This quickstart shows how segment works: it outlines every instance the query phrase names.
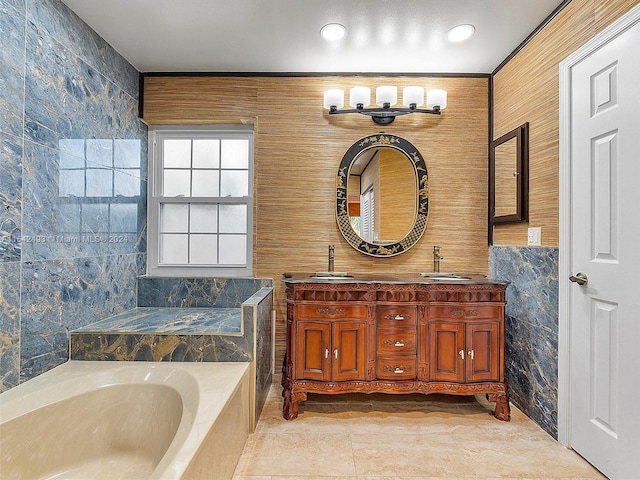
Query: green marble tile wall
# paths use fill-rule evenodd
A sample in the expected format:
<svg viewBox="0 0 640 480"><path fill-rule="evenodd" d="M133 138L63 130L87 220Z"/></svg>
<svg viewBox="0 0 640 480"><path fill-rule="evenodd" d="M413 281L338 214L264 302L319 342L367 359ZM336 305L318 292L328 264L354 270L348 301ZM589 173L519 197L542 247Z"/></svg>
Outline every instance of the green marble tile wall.
<svg viewBox="0 0 640 480"><path fill-rule="evenodd" d="M138 91L138 72L103 40L58 0L0 0L0 213L0 392L67 361L69 353L69 331L136 306L136 279L145 270L146 166L146 127L137 117Z"/></svg>

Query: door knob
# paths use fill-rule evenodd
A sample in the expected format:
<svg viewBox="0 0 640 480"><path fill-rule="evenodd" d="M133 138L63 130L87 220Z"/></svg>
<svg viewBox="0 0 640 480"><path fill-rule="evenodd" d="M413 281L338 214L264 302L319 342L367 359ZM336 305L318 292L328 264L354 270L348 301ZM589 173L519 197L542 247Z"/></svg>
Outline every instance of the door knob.
<svg viewBox="0 0 640 480"><path fill-rule="evenodd" d="M569 278L570 281L576 283L581 286L587 285L588 281L588 278L586 274L580 272L575 275L571 275Z"/></svg>

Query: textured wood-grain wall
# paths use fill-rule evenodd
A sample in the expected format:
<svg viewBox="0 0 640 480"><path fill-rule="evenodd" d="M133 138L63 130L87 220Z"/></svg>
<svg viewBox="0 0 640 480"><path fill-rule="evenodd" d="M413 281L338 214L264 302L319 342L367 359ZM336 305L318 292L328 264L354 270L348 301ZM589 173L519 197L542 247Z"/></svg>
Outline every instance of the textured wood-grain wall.
<svg viewBox="0 0 640 480"><path fill-rule="evenodd" d="M284 343L284 290L280 281L285 271L317 271L326 269L328 244L335 244L335 270L371 273L417 273L433 270L433 245L442 245L442 271L488 272L487 222L488 78L324 77L163 77L147 76L144 85L144 120L151 125L174 124L237 124L244 120L255 123L254 228L254 276L274 278L277 315L277 361L281 362ZM390 258L375 258L364 255L351 248L341 236L335 220L335 191L337 167L347 148L359 138L381 132L404 137L416 146L424 156L430 179L430 209L427 229L419 243L406 253ZM383 128L374 124L369 117L358 115L329 116L322 107L323 91L329 88L348 88L358 85L376 87L385 84L404 86L416 84L448 90L448 106L441 116L415 114L399 118L392 124Z"/></svg>
<svg viewBox="0 0 640 480"><path fill-rule="evenodd" d="M559 65L562 60L637 4L639 0L572 0L547 26L494 76L494 106L493 139L497 138L525 122L530 122L529 137L530 190L529 197L529 223L495 226L494 231L494 245L527 246L527 230L529 226L542 227L542 246L558 246L559 214Z"/></svg>

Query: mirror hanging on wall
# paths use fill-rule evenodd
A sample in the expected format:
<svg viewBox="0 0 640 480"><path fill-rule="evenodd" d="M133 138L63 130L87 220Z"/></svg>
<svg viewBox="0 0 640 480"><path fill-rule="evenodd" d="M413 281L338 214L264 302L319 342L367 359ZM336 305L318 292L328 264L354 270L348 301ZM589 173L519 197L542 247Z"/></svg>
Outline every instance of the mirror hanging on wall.
<svg viewBox="0 0 640 480"><path fill-rule="evenodd" d="M495 224L514 223L528 221L528 122L494 140L490 145L490 163L489 167L490 187L489 197L490 223Z"/></svg>
<svg viewBox="0 0 640 480"><path fill-rule="evenodd" d="M426 228L428 212L428 176L425 162L417 148L401 137L382 134L365 137L355 142L345 153L338 169L336 215L340 231L351 246L368 255L382 257L397 255L409 249L420 239Z"/></svg>

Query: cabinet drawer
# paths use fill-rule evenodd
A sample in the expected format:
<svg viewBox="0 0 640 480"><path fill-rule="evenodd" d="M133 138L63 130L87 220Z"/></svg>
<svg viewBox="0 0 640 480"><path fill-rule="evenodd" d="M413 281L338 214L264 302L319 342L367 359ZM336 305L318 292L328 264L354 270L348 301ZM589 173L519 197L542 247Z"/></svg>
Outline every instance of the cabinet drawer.
<svg viewBox="0 0 640 480"><path fill-rule="evenodd" d="M405 329L396 329L394 330L384 331L378 330L377 335L377 353L383 355L394 355L398 354L411 355L416 355L416 339L417 337L415 329L408 331Z"/></svg>
<svg viewBox="0 0 640 480"><path fill-rule="evenodd" d="M384 380L409 380L416 379L416 361L417 357L414 355L401 355L397 356L378 356L376 362L376 378Z"/></svg>
<svg viewBox="0 0 640 480"><path fill-rule="evenodd" d="M300 320L361 320L367 318L367 305L330 305L332 304L320 305L315 305L296 305L296 318Z"/></svg>
<svg viewBox="0 0 640 480"><path fill-rule="evenodd" d="M491 305L467 304L457 304L453 303L449 305L433 305L428 308L428 320L441 319L467 320L484 319L497 319L501 318L502 307Z"/></svg>
<svg viewBox="0 0 640 480"><path fill-rule="evenodd" d="M415 306L379 306L377 309L377 323L378 327L410 327L416 325L417 310Z"/></svg>

